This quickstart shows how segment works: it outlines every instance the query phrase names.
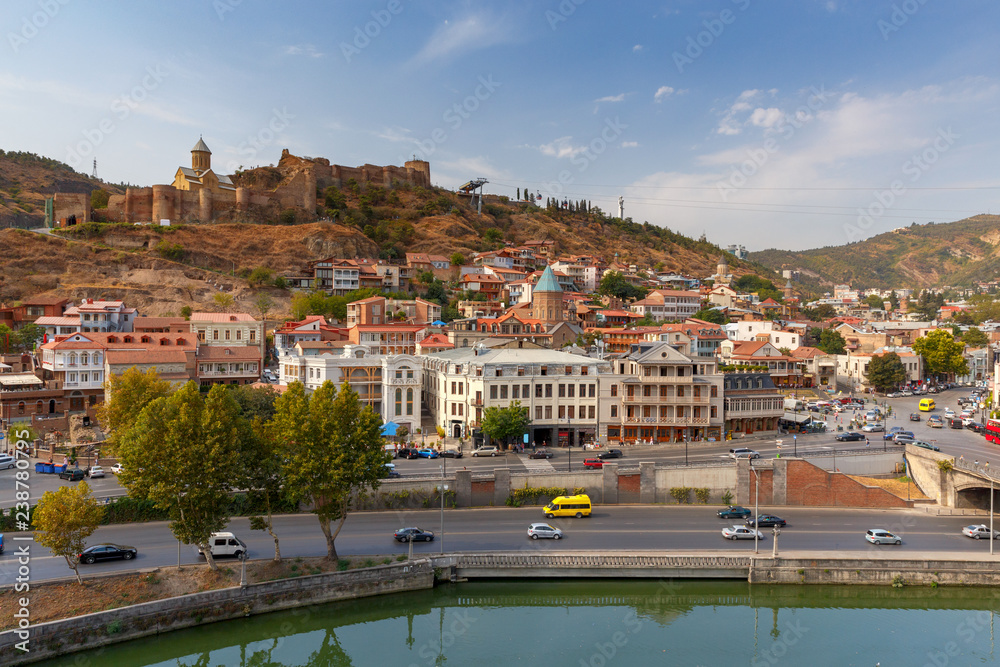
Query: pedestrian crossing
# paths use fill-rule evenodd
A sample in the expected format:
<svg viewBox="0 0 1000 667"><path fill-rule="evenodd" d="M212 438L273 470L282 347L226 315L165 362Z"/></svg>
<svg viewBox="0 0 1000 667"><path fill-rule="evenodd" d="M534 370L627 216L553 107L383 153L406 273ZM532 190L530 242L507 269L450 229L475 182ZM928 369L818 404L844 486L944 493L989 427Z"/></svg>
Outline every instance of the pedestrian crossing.
<svg viewBox="0 0 1000 667"><path fill-rule="evenodd" d="M554 472L555 468L551 459L530 459L528 453L518 455L521 462L527 471L542 472Z"/></svg>

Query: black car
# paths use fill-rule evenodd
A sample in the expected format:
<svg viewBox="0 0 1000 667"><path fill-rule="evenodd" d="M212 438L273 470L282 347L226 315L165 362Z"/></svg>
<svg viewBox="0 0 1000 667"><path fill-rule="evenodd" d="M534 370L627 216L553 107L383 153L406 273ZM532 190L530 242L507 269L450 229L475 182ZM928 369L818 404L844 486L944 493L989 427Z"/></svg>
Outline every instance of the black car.
<svg viewBox="0 0 1000 667"><path fill-rule="evenodd" d="M76 468L78 469L68 469L60 473L58 478L71 481L80 481L84 479L86 475L86 471Z"/></svg>
<svg viewBox="0 0 1000 667"><path fill-rule="evenodd" d="M450 458L463 458L463 451L456 449L447 449L439 452L439 457Z"/></svg>
<svg viewBox="0 0 1000 667"><path fill-rule="evenodd" d="M865 436L860 433L852 431L848 431L850 432L841 433L836 436L834 440L843 442L848 441L860 441L865 440Z"/></svg>
<svg viewBox="0 0 1000 667"><path fill-rule="evenodd" d="M751 516L752 512L748 509L741 506L731 506L717 511L717 516L720 518L730 518L745 519Z"/></svg>
<svg viewBox="0 0 1000 667"><path fill-rule="evenodd" d="M950 428L955 429L960 429L964 428L962 421L962 419L958 418L952 418L949 423Z"/></svg>
<svg viewBox="0 0 1000 667"><path fill-rule="evenodd" d="M623 453L621 449L613 448L614 449L609 449L599 454L599 458L603 460L623 458Z"/></svg>
<svg viewBox="0 0 1000 667"><path fill-rule="evenodd" d="M433 541L434 537L433 532L424 530L418 527L406 527L395 531L394 537L398 542L417 541Z"/></svg>
<svg viewBox="0 0 1000 667"><path fill-rule="evenodd" d="M976 422L971 422L965 427L977 433L985 433L985 427L982 423Z"/></svg>
<svg viewBox="0 0 1000 667"><path fill-rule="evenodd" d="M529 455L529 459L548 459L553 458L554 455L549 450L545 449L538 449Z"/></svg>
<svg viewBox="0 0 1000 667"><path fill-rule="evenodd" d="M107 543L88 547L79 556L79 562L89 564L102 560L122 559L127 560L131 560L137 556L137 548L130 546Z"/></svg>
<svg viewBox="0 0 1000 667"><path fill-rule="evenodd" d="M786 526L786 521L779 517L772 515L759 515L756 520L752 518L747 518L745 521L745 525L749 527L771 527L775 526L782 527Z"/></svg>
<svg viewBox="0 0 1000 667"><path fill-rule="evenodd" d="M396 454L397 458L415 459L419 458L419 450L415 448L405 448L405 447L398 450Z"/></svg>
<svg viewBox="0 0 1000 667"><path fill-rule="evenodd" d="M917 421L917 422L921 421L921 417L919 413L913 412L915 413L910 413L909 418L910 421Z"/></svg>

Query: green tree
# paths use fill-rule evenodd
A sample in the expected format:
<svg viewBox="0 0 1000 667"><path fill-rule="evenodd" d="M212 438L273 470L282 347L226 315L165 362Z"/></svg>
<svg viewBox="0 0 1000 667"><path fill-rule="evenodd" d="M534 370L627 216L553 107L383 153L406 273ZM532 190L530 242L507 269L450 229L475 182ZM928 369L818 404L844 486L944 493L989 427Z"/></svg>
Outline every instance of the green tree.
<svg viewBox="0 0 1000 667"><path fill-rule="evenodd" d="M437 279L429 283L423 298L429 301L434 301L444 306L448 304L447 292L443 282Z"/></svg>
<svg viewBox="0 0 1000 667"><path fill-rule="evenodd" d="M418 281L426 285L430 285L435 279L434 275L432 271L421 271L417 277Z"/></svg>
<svg viewBox="0 0 1000 667"><path fill-rule="evenodd" d="M22 326L19 330L14 333L13 340L15 348L25 352L29 352L35 349L36 344L42 340L45 334L44 328L33 323L29 323Z"/></svg>
<svg viewBox="0 0 1000 667"><path fill-rule="evenodd" d="M229 521L230 493L238 482L241 465L239 453L248 434L248 424L241 418L238 404L225 385L214 385L204 398L195 382L190 382L168 397L156 399L143 409L132 428L122 438L118 448L119 458L126 469L117 477L132 497L150 500L171 517L170 529L180 542L197 546L213 570L217 569L209 544L211 533L221 531Z"/></svg>
<svg viewBox="0 0 1000 667"><path fill-rule="evenodd" d="M465 264L466 259L463 253L456 251L450 257L450 264L453 266L460 266Z"/></svg>
<svg viewBox="0 0 1000 667"><path fill-rule="evenodd" d="M643 298L647 292L645 289L632 284L618 271L608 271L603 276L599 284L597 292L604 295L617 297L623 300L631 300Z"/></svg>
<svg viewBox="0 0 1000 667"><path fill-rule="evenodd" d="M171 391L170 383L161 379L155 369L150 368L144 373L133 365L120 375L109 374L104 384L105 401L98 406L97 418L111 445L115 447L132 427L141 411L154 400L168 396Z"/></svg>
<svg viewBox="0 0 1000 667"><path fill-rule="evenodd" d="M11 328L4 324L0 324L0 353L9 353L13 348L15 344L15 334Z"/></svg>
<svg viewBox="0 0 1000 667"><path fill-rule="evenodd" d="M256 419L264 423L271 421L276 411L275 405L278 394L272 385L253 386L249 385L226 385L232 394L242 416L249 422Z"/></svg>
<svg viewBox="0 0 1000 667"><path fill-rule="evenodd" d="M976 327L970 327L961 337L962 342L971 348L979 348L984 347L989 344L989 339L983 331Z"/></svg>
<svg viewBox="0 0 1000 667"><path fill-rule="evenodd" d="M81 585L83 582L78 570L79 555L86 547L86 539L97 529L104 515L103 510L91 495L90 488L85 480L74 486L63 486L54 491L46 491L39 501L33 515L32 521L36 530L35 541L50 550L53 555L63 557Z"/></svg>
<svg viewBox="0 0 1000 667"><path fill-rule="evenodd" d="M963 355L964 344L954 340L953 335L948 331L938 328L915 340L912 347L915 352L923 357L925 375L932 376L946 376L951 374L964 375L969 373L968 365Z"/></svg>
<svg viewBox="0 0 1000 667"><path fill-rule="evenodd" d="M232 309L235 303L235 300L232 294L222 292L218 292L213 295L213 300L215 304L216 308L219 312L227 312Z"/></svg>
<svg viewBox="0 0 1000 667"><path fill-rule="evenodd" d="M483 237L486 242L492 245L496 245L502 242L503 238L503 233L500 229L494 228L489 228L484 233Z"/></svg>
<svg viewBox="0 0 1000 667"><path fill-rule="evenodd" d="M824 352L828 354L846 354L845 348L846 342L840 332L834 329L822 329L817 347Z"/></svg>
<svg viewBox="0 0 1000 667"><path fill-rule="evenodd" d="M327 208L337 210L343 209L347 207L347 203L346 196L339 189L334 186L329 186L324 189L324 203Z"/></svg>
<svg viewBox="0 0 1000 667"><path fill-rule="evenodd" d="M273 283L274 272L270 268L259 266L252 270L248 278L248 282L250 286L255 288L265 285L269 285Z"/></svg>
<svg viewBox="0 0 1000 667"><path fill-rule="evenodd" d="M530 422L527 407L521 405L520 401L513 401L508 407L488 407L483 411L482 428L483 433L489 436L491 440L496 440L502 442L505 448L511 438L518 438L525 432Z"/></svg>
<svg viewBox="0 0 1000 667"><path fill-rule="evenodd" d="M239 458L242 463L241 470L241 487L245 489L251 506L265 508L262 514L249 517L250 529L255 530L266 531L274 541L274 561L279 563L281 559L279 538L274 527L272 503L284 493L285 481L283 474L282 452L272 437L273 433L259 417L253 417L247 437L243 439Z"/></svg>
<svg viewBox="0 0 1000 667"><path fill-rule="evenodd" d="M260 292L255 295L253 302L253 306L261 320L266 320L268 314L273 310L275 303L273 299L265 292Z"/></svg>
<svg viewBox="0 0 1000 667"><path fill-rule="evenodd" d="M899 300L896 292L893 290L890 294L889 299L891 308L895 310L895 309L899 308Z"/></svg>
<svg viewBox="0 0 1000 667"><path fill-rule="evenodd" d="M872 309L883 309L884 305L884 300L879 296L875 294L867 296L864 302Z"/></svg>
<svg viewBox="0 0 1000 667"><path fill-rule="evenodd" d="M703 308L694 314L692 318L720 325L727 323L728 320L724 314L719 310L712 308Z"/></svg>
<svg viewBox="0 0 1000 667"><path fill-rule="evenodd" d="M186 319L184 320L190 320L193 311L190 305L184 305L180 310L180 315Z"/></svg>
<svg viewBox="0 0 1000 667"><path fill-rule="evenodd" d="M880 392L887 392L893 390L907 380L907 373L901 358L894 352L889 352L881 355L876 355L872 357L868 365L867 376L869 382Z"/></svg>
<svg viewBox="0 0 1000 667"><path fill-rule="evenodd" d="M772 281L753 274L747 274L736 279L732 284L732 288L738 292L742 292L757 293L761 301L771 298L780 303L783 299L783 293L775 287Z"/></svg>
<svg viewBox="0 0 1000 667"><path fill-rule="evenodd" d="M312 506L327 542L328 558L338 560L335 541L348 515L352 493L366 487L376 490L388 473L385 464L392 458L385 450L380 431L383 420L368 406L362 406L357 393L346 383L339 390L328 380L308 397L301 382L292 383L276 402L276 414L271 426L273 438L282 453L286 488L293 499Z"/></svg>

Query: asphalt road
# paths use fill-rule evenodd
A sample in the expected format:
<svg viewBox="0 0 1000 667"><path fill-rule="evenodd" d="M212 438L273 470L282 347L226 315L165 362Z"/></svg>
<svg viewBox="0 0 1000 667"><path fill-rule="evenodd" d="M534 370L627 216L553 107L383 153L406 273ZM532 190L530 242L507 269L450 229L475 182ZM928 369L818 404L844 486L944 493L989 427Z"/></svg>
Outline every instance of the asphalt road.
<svg viewBox="0 0 1000 667"><path fill-rule="evenodd" d="M740 522L716 517L717 506L596 506L591 518L550 520L567 534L564 540L529 540L525 532L530 523L544 520L541 507L446 510L443 548L448 551L507 551L674 550L679 552L752 553L753 541L728 541L721 536L722 527ZM989 541L975 541L960 534L963 525L980 522L967 517L933 516L919 510L851 510L828 508L779 508L772 511L790 522L778 538L781 553L798 552L863 555L873 557L913 556L989 558ZM415 524L438 535L432 543L414 543L414 554L441 552L440 510L351 513L336 542L339 554L406 554L407 546L392 539L394 529ZM87 543L115 542L137 546L140 555L133 562L116 561L79 566L87 574L176 565L179 549L165 522L101 527ZM325 541L314 515L279 516L276 527L283 556L325 556ZM31 581L70 575L64 560L30 542ZM249 530L247 519L234 519L228 527L248 544L251 559L273 557L273 542L266 533ZM0 556L0 582L13 582L17 565L14 552L19 543L7 534L7 552ZM902 537L903 545L875 547L864 540L866 529L886 528ZM192 547L180 547L181 563L200 562ZM771 529L764 529L761 553L771 553ZM1000 540L995 545L1000 560Z"/></svg>

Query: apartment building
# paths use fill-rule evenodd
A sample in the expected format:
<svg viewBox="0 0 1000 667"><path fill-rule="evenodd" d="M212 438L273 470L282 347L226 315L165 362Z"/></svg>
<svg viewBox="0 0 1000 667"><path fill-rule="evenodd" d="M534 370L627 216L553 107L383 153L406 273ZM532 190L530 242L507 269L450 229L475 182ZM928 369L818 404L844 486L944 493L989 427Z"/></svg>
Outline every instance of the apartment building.
<svg viewBox="0 0 1000 667"><path fill-rule="evenodd" d="M726 435L762 433L777 433L779 420L784 416L784 395L777 390L769 373L733 372L724 374L723 386L725 405L724 410Z"/></svg>

